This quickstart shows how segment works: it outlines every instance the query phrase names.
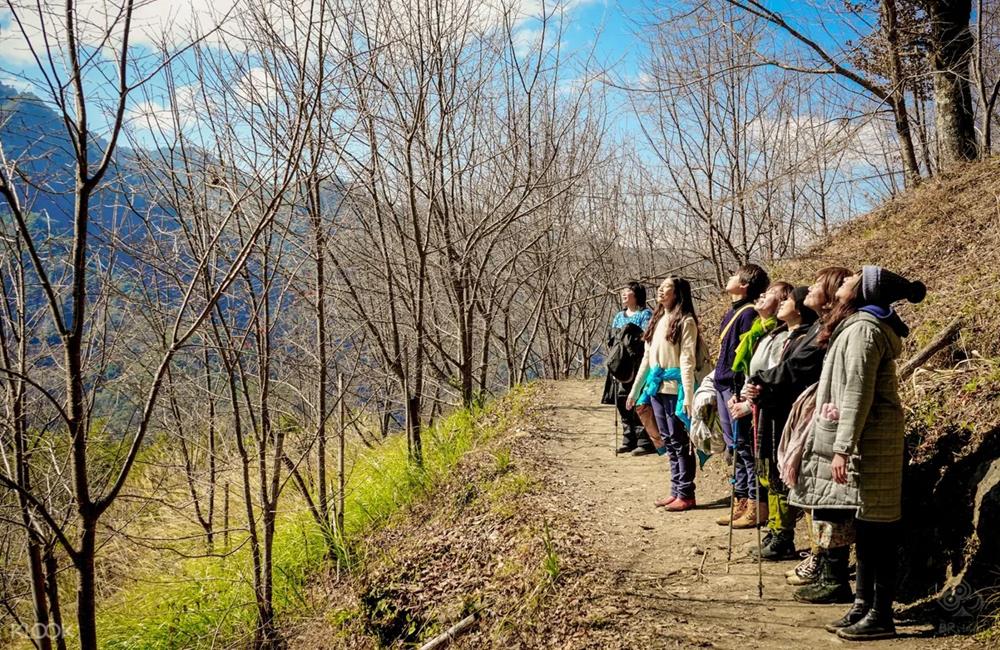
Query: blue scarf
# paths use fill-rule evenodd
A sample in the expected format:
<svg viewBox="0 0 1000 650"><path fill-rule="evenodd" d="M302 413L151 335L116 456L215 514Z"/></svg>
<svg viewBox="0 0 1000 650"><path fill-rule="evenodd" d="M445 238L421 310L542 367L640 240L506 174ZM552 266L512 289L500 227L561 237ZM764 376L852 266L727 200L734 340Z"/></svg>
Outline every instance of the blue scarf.
<svg viewBox="0 0 1000 650"><path fill-rule="evenodd" d="M909 334L909 328L901 319L898 314L891 306L871 305L862 306L859 311L867 313L877 318L888 325L899 337L906 338Z"/></svg>
<svg viewBox="0 0 1000 650"><path fill-rule="evenodd" d="M637 405L646 405L650 403L652 396L658 394L661 384L665 381L676 381L678 386L677 401L674 415L680 419L689 431L692 423L683 408L685 391L681 379L681 370L677 367L665 369L655 365L649 368L645 377L642 390L636 401Z"/></svg>

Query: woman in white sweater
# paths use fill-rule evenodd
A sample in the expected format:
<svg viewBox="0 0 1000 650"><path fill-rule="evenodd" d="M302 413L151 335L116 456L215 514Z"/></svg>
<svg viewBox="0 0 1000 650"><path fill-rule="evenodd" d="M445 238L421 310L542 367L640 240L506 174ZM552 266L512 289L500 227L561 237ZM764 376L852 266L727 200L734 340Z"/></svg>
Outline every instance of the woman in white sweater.
<svg viewBox="0 0 1000 650"><path fill-rule="evenodd" d="M691 448L687 427L690 423L698 370L701 356L706 356L694 308L690 282L675 275L664 280L657 289L657 308L645 333L646 349L627 403L628 408L650 401L659 430L664 441L671 468L671 495L655 503L673 512L691 509L695 504L695 457Z"/></svg>

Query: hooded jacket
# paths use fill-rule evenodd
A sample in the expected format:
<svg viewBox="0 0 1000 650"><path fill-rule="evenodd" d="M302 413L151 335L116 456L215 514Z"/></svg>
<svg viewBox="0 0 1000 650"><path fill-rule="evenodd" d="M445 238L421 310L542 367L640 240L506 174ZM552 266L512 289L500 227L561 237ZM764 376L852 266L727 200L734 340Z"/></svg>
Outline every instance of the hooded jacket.
<svg viewBox="0 0 1000 650"><path fill-rule="evenodd" d="M816 396L816 413L805 444L799 478L789 495L789 504L808 508L854 509L861 520L888 522L901 518L901 502L905 423L903 410L899 399L896 360L902 349L901 339L893 327L870 313L858 312L841 323L834 332L823 365ZM837 452L848 456L848 481L842 485L832 480L832 459ZM839 420L832 421L820 416L821 406L829 402L839 410Z"/></svg>

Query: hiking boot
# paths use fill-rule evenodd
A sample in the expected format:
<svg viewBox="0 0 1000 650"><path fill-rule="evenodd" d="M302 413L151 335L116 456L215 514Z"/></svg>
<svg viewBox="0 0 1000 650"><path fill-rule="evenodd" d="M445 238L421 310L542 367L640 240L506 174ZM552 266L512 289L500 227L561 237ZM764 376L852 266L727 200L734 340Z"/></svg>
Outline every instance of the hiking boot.
<svg viewBox="0 0 1000 650"><path fill-rule="evenodd" d="M813 555L811 551L803 551L798 554L800 561L794 568L786 570L784 574L786 578L790 578L794 576L799 568L804 566L811 561L810 559Z"/></svg>
<svg viewBox="0 0 1000 650"><path fill-rule="evenodd" d="M742 513L740 517L734 519L732 525L734 529L749 529L758 527L767 522L768 518L768 507L767 503L753 500L749 500L747 506Z"/></svg>
<svg viewBox="0 0 1000 650"><path fill-rule="evenodd" d="M762 550L772 543L775 535L775 531L768 529L761 539L760 548ZM751 547L747 554L756 561L758 553L758 549L755 547Z"/></svg>
<svg viewBox="0 0 1000 650"><path fill-rule="evenodd" d="M768 544L774 544L774 531L768 528L766 533L760 539L760 550L762 551L766 548ZM751 546L749 551L747 551L747 555L748 555L755 560L757 559L757 546Z"/></svg>
<svg viewBox="0 0 1000 650"><path fill-rule="evenodd" d="M654 502L654 506L659 508L660 507L665 507L669 505L678 498L674 496L669 496L662 499L660 499Z"/></svg>
<svg viewBox="0 0 1000 650"><path fill-rule="evenodd" d="M632 456L642 456L656 453L655 448L651 445L642 445L635 448L631 453Z"/></svg>
<svg viewBox="0 0 1000 650"><path fill-rule="evenodd" d="M734 521L742 515L748 504L748 499L744 498L738 498L732 512L732 516ZM721 526L728 526L730 522L730 513L726 513L721 517L716 520L716 523Z"/></svg>
<svg viewBox="0 0 1000 650"><path fill-rule="evenodd" d="M695 508L696 502L693 497L691 499L679 498L674 499L671 503L666 506L664 510L671 512L679 512L689 510Z"/></svg>
<svg viewBox="0 0 1000 650"><path fill-rule="evenodd" d="M793 593L793 598L798 602L813 604L844 604L852 602L854 596L849 585L835 581L826 581L821 577L812 584L801 587Z"/></svg>
<svg viewBox="0 0 1000 650"><path fill-rule="evenodd" d="M632 452L636 449L635 445L624 444L616 449L616 454L627 454Z"/></svg>
<svg viewBox="0 0 1000 650"><path fill-rule="evenodd" d="M779 531L771 536L769 543L762 545L761 554L762 559L766 561L782 561L796 558L796 551L794 541L794 531Z"/></svg>
<svg viewBox="0 0 1000 650"><path fill-rule="evenodd" d="M896 636L896 632L891 612L883 615L877 608L873 606L861 620L854 624L837 630L836 634L839 638L852 641L865 641L892 638Z"/></svg>
<svg viewBox="0 0 1000 650"><path fill-rule="evenodd" d="M786 573L786 582L791 585L798 586L813 584L819 577L821 569L821 555L808 553L800 563L793 569Z"/></svg>
<svg viewBox="0 0 1000 650"><path fill-rule="evenodd" d="M855 598L850 586L848 570L849 547L841 547L835 549L831 549L823 556L821 561L822 569L818 579L812 584L802 587L794 592L793 596L796 601L815 604L852 603Z"/></svg>
<svg viewBox="0 0 1000 650"><path fill-rule="evenodd" d="M840 629L849 627L857 623L863 619L868 612L870 608L868 604L861 601L855 600L851 608L839 619L825 626L825 628L828 632L835 633Z"/></svg>

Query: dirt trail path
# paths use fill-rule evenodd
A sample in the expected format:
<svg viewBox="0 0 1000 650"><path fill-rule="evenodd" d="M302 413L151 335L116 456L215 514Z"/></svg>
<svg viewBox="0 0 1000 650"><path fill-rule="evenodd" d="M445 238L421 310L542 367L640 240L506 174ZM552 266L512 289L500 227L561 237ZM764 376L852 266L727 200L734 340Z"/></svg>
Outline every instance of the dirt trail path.
<svg viewBox="0 0 1000 650"><path fill-rule="evenodd" d="M647 630L640 647L791 648L847 647L852 648L944 648L967 647L973 642L960 638L928 638L929 628L900 626L901 639L873 644L848 643L826 632L822 626L841 614L845 606L813 606L796 603L783 575L795 562L765 563L763 567L764 598L757 599L757 564L749 558L748 551L757 544L755 531L734 531L734 561L727 572L726 554L728 530L713 521L728 507L728 481L721 458L712 458L697 478L697 509L683 513L668 513L653 507L652 500L667 494L670 473L665 459L655 456L615 456L612 448L613 410L599 405L600 386L596 381L551 383L545 391L545 453L561 499L576 513L597 547L590 550L615 573L611 624L630 628L621 638L635 638L633 626Z"/></svg>

